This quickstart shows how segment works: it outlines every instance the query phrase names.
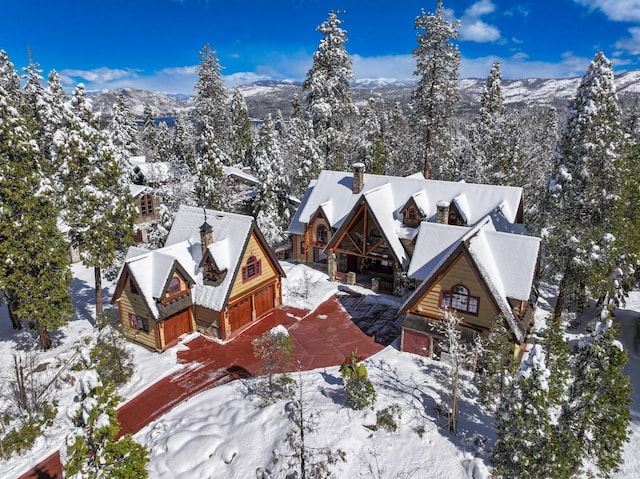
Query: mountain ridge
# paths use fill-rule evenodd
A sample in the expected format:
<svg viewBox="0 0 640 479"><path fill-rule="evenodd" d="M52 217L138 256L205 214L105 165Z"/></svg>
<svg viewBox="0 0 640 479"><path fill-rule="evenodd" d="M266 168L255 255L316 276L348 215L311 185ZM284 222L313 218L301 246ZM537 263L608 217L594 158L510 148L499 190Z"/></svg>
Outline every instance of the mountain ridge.
<svg viewBox="0 0 640 479"><path fill-rule="evenodd" d="M547 106L564 107L575 94L582 77L569 78L530 78L514 80L503 80L502 89L505 105ZM170 116L181 111L190 111L193 107L193 96L182 94L170 94L130 88L91 93L94 111L104 118L110 117L117 92L123 93L136 117L141 118L145 107L149 105L155 117ZM244 96L251 118L263 118L269 113L275 114L278 110L289 113L294 95L302 96L302 82L289 80L264 80L238 86ZM398 102L402 105L408 104L417 80L399 80L387 78L371 78L355 81L352 86L352 96L356 104L363 104L370 98L380 98L392 104ZM460 110L477 110L486 79L476 78L459 79L461 99ZM623 102L640 95L640 70L634 70L615 75L617 92Z"/></svg>

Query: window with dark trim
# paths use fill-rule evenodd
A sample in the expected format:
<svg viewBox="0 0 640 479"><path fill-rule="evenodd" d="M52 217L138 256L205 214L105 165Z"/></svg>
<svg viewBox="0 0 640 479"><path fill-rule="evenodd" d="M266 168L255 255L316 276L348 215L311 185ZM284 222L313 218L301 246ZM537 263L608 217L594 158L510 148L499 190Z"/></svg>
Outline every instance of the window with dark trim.
<svg viewBox="0 0 640 479"><path fill-rule="evenodd" d="M178 277L174 276L170 281L169 285L167 289L167 294L170 295L176 294L180 292L181 288L181 286L180 281Z"/></svg>
<svg viewBox="0 0 640 479"><path fill-rule="evenodd" d="M410 225L415 225L420 223L421 218L417 211L415 207L411 206L406 209L404 216L404 223Z"/></svg>
<svg viewBox="0 0 640 479"><path fill-rule="evenodd" d="M300 254L304 255L306 252L306 246L304 241L301 241L300 244Z"/></svg>
<svg viewBox="0 0 640 479"><path fill-rule="evenodd" d="M445 309L449 309L461 312L465 312L474 315L478 315L479 309L479 297L474 296L470 296L468 288L461 284L454 285L450 291L441 291L440 296L440 308Z"/></svg>
<svg viewBox="0 0 640 479"><path fill-rule="evenodd" d="M261 275L261 260L257 259L256 257L252 255L247 260L245 266L242 267L242 274L243 282L249 281L253 278Z"/></svg>
<svg viewBox="0 0 640 479"><path fill-rule="evenodd" d="M132 294L139 295L139 292L137 287L134 281L130 277L129 284L129 288Z"/></svg>
<svg viewBox="0 0 640 479"><path fill-rule="evenodd" d="M137 330L141 330L145 332L149 332L149 323L148 319L130 313L129 318L131 327Z"/></svg>
<svg viewBox="0 0 640 479"><path fill-rule="evenodd" d="M322 224L319 224L316 230L316 238L317 242L326 243L327 241L328 235L328 231L326 226Z"/></svg>
<svg viewBox="0 0 640 479"><path fill-rule="evenodd" d="M140 211L141 215L150 215L154 213L153 200L153 195L149 194L145 194L140 197Z"/></svg>

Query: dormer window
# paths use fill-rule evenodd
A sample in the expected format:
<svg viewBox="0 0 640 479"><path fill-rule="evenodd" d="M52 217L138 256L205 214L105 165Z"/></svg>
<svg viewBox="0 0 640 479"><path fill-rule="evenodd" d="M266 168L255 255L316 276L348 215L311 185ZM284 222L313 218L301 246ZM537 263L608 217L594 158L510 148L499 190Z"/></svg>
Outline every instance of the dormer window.
<svg viewBox="0 0 640 479"><path fill-rule="evenodd" d="M132 294L139 295L139 292L137 287L134 281L130 277L129 282L129 288Z"/></svg>
<svg viewBox="0 0 640 479"><path fill-rule="evenodd" d="M323 243L327 243L328 235L328 231L326 226L322 224L319 224L316 230L316 238L317 242Z"/></svg>
<svg viewBox="0 0 640 479"><path fill-rule="evenodd" d="M257 259L256 257L252 255L247 260L245 264L242 268L242 274L243 282L247 282L253 278L261 275L261 260Z"/></svg>
<svg viewBox="0 0 640 479"><path fill-rule="evenodd" d="M404 217L404 224L411 226L417 226L421 220L421 216L418 211L414 206L410 206L405 210Z"/></svg>
<svg viewBox="0 0 640 479"><path fill-rule="evenodd" d="M171 280L168 287L167 291L167 295L170 296L179 293L181 289L181 286L180 281L178 277L174 276Z"/></svg>
<svg viewBox="0 0 640 479"><path fill-rule="evenodd" d="M448 291L441 291L440 296L440 309L448 309L468 313L474 315L478 315L479 309L479 297L471 296L467 287L461 284L457 284Z"/></svg>
<svg viewBox="0 0 640 479"><path fill-rule="evenodd" d="M154 213L153 200L153 195L149 194L145 194L140 197L139 203L140 207L140 212L142 216L151 215Z"/></svg>

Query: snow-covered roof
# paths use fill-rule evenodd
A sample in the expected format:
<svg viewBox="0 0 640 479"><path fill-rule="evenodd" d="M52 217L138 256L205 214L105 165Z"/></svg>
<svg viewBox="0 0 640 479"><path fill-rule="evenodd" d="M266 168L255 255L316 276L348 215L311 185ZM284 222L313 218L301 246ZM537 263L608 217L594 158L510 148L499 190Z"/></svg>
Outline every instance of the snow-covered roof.
<svg viewBox="0 0 640 479"><path fill-rule="evenodd" d="M540 238L496 230L491 213L470 228L434 223L422 222L408 272L410 278L422 280L424 285L431 280L449 258L464 245L505 318L510 324L514 333L521 342L524 337L513 314L508 298L526 301L529 300L536 271L540 244ZM424 286L419 288L405 301L404 309L425 293Z"/></svg>
<svg viewBox="0 0 640 479"><path fill-rule="evenodd" d="M217 286L203 284L203 273L200 264L202 257L202 250L200 240L200 226L205 222L205 210L201 208L180 206L166 241L166 246L157 250L143 252L139 247L130 251L125 262L140 289L156 320L159 313L156 304L156 298L160 298L175 264L176 260L195 283L191 290L192 300L194 304L218 311L222 309L232 286L236 271L245 247L253 229L253 218L249 216L221 212L213 210L206 210L206 221L212 227L213 243L207 247L218 268L229 272Z"/></svg>
<svg viewBox="0 0 640 479"><path fill-rule="evenodd" d="M364 183L362 191L356 194L352 192L353 172L323 170L315 182L310 185L289 227L290 234L302 234L306 225L321 206L331 227L338 229L361 196L386 185L385 200L396 217L399 221L399 211L412 196L419 208L425 213L428 221L435 221L436 206L439 201L454 201L469 225L476 223L499 205L504 204L503 211L509 221L515 222L522 196L522 188L514 187L431 180L426 180L419 174L406 177L364 174Z"/></svg>
<svg viewBox="0 0 640 479"><path fill-rule="evenodd" d="M169 180L171 175L172 165L168 162L161 161L155 162L147 162L144 156L129 157L129 161L134 171L134 172L142 174L147 181L158 182L163 182Z"/></svg>
<svg viewBox="0 0 640 479"><path fill-rule="evenodd" d="M246 172L242 169L237 167L229 166L223 166L223 171L226 176L234 177L241 181L250 185L256 185L259 183L259 179L255 176L251 174Z"/></svg>

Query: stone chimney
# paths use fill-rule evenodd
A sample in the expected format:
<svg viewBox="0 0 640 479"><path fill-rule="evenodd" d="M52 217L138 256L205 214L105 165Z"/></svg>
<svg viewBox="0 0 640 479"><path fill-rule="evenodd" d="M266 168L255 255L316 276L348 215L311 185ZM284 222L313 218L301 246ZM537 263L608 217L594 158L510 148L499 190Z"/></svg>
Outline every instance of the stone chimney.
<svg viewBox="0 0 640 479"><path fill-rule="evenodd" d="M205 212L204 221L200 228L200 233L201 245L202 253L203 257L209 245L213 243L213 231L211 225L208 224L206 216L206 210Z"/></svg>
<svg viewBox="0 0 640 479"><path fill-rule="evenodd" d="M352 190L353 194L358 194L362 192L364 185L364 175L365 165L362 163L354 163L353 166L353 177Z"/></svg>
<svg viewBox="0 0 640 479"><path fill-rule="evenodd" d="M450 202L443 200L437 201L436 223L444 224L448 224L448 220L449 212Z"/></svg>

